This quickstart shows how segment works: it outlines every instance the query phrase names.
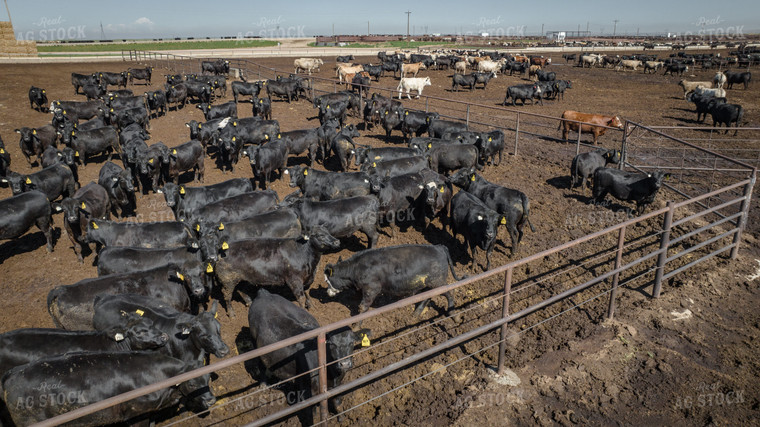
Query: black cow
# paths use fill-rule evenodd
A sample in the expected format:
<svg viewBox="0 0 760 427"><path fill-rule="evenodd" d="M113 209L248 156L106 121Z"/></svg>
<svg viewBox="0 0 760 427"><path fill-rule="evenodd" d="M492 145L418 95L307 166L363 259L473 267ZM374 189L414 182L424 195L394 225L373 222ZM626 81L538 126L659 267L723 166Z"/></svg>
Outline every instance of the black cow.
<svg viewBox="0 0 760 427"><path fill-rule="evenodd" d="M574 62L576 59L576 54L564 54L563 53L562 58L566 60L566 63Z"/></svg>
<svg viewBox="0 0 760 427"><path fill-rule="evenodd" d="M381 117L381 124L386 134L386 140L390 140L391 132L395 129L400 130L404 119L403 118L404 109L400 106L390 106L392 107L383 109Z"/></svg>
<svg viewBox="0 0 760 427"><path fill-rule="evenodd" d="M294 305L281 296L270 293L261 288L249 308L248 317L251 336L257 349L320 327L318 321L305 310ZM261 356L259 360L270 378L264 378L275 382L289 380L298 376L287 388L298 395L298 401L305 400L318 393L318 370L317 339L311 339ZM347 327L326 333L326 346L327 379L330 388L339 386L348 370L353 367L352 353L356 344L363 339L368 339L369 330L354 332ZM299 415L303 425L313 425L312 408L302 411ZM337 406L341 404L341 397L328 400L328 409L334 413L338 412Z"/></svg>
<svg viewBox="0 0 760 427"><path fill-rule="evenodd" d="M246 282L260 286L288 286L302 307L307 308L311 306L311 300L305 292L313 282L317 266L324 251L339 249L341 242L318 225L308 232L307 236L293 239L261 238L224 242L219 245L224 256L211 258L215 263L213 270L216 282L221 288L222 300L226 305L228 315L234 318L234 311L231 304L234 291L241 282ZM251 303L250 297L241 292L247 306Z"/></svg>
<svg viewBox="0 0 760 427"><path fill-rule="evenodd" d="M179 177L181 173L191 170L195 173L193 180L203 182L205 170L204 167L204 151L203 147L199 141L193 140L170 149L170 159L168 179L171 179L175 184L179 184Z"/></svg>
<svg viewBox="0 0 760 427"><path fill-rule="evenodd" d="M420 154L418 150L412 148L402 147L381 147L377 148L367 147L357 147L355 161L355 165L359 166L369 161L374 162L391 160L410 157Z"/></svg>
<svg viewBox="0 0 760 427"><path fill-rule="evenodd" d="M671 74L672 75L677 74L680 76L682 76L684 72L688 71L688 66L684 64L680 63L671 63L664 66L665 70L663 75Z"/></svg>
<svg viewBox="0 0 760 427"><path fill-rule="evenodd" d="M234 126L227 126L219 131L220 135L216 143L217 152L216 159L223 174L229 170L234 172L234 168L243 153L242 150L246 141L237 135L245 132L239 132Z"/></svg>
<svg viewBox="0 0 760 427"><path fill-rule="evenodd" d="M344 56L339 56L336 58L336 62L341 63L348 63L354 60L354 56L352 55L346 55Z"/></svg>
<svg viewBox="0 0 760 427"><path fill-rule="evenodd" d="M155 116L157 119L159 115L166 115L167 107L167 100L166 93L162 90L153 91L145 92L145 101L146 107L149 113L155 112Z"/></svg>
<svg viewBox="0 0 760 427"><path fill-rule="evenodd" d="M104 248L98 253L97 262L97 272L98 276L129 273L150 270L172 264L177 265L189 264L201 261L200 252L189 248L180 247L176 248L158 248L124 247L113 246Z"/></svg>
<svg viewBox="0 0 760 427"><path fill-rule="evenodd" d="M380 206L379 210L380 218L390 225L392 236L395 237L395 226L400 222L408 222L415 221L419 223L425 222L425 206L427 202L427 195L426 186L431 184L435 187L440 176L429 169L418 172L398 175L386 178L375 176L371 178L372 189L377 195Z"/></svg>
<svg viewBox="0 0 760 427"><path fill-rule="evenodd" d="M116 73L110 72L98 72L97 75L101 82L105 82L109 85L118 86L116 87L123 86L125 89L127 86L127 73L125 72Z"/></svg>
<svg viewBox="0 0 760 427"><path fill-rule="evenodd" d="M123 97L134 96L134 94L132 90L126 89L121 89L117 90L113 90L108 92L108 96L109 100L113 95L114 97L123 96Z"/></svg>
<svg viewBox="0 0 760 427"><path fill-rule="evenodd" d="M107 126L103 117L97 117L80 124L75 124L75 129L82 131L91 130ZM145 139L149 139L149 135L148 137Z"/></svg>
<svg viewBox="0 0 760 427"><path fill-rule="evenodd" d="M147 83L144 84L151 85L151 78L153 67L147 67L138 69L134 68L129 68L127 71L128 82L132 85L134 80L143 80Z"/></svg>
<svg viewBox="0 0 760 427"><path fill-rule="evenodd" d="M401 69L402 62L398 61L391 60L389 61L384 61L381 65L383 72L382 76L387 71L391 71L394 73L394 77L396 77L396 73L400 73Z"/></svg>
<svg viewBox="0 0 760 427"><path fill-rule="evenodd" d="M132 95L126 96L115 94L109 94L109 96L105 99L105 103L109 110L113 109L117 110L122 109L132 108L136 108L145 106L145 101L144 97Z"/></svg>
<svg viewBox="0 0 760 427"><path fill-rule="evenodd" d="M136 207L135 194L132 173L129 168L123 169L114 163L109 161L102 166L99 173L98 184L107 190L109 196L111 209L117 217L122 217L131 212L133 213ZM119 212L115 212L118 206Z"/></svg>
<svg viewBox="0 0 760 427"><path fill-rule="evenodd" d="M204 206L217 201L249 192L253 190L250 180L245 178L235 178L215 184L201 187L189 187L168 182L164 186L162 190L167 206L172 209L177 220L184 218Z"/></svg>
<svg viewBox="0 0 760 427"><path fill-rule="evenodd" d="M71 118L71 120L84 120L93 118L102 115L105 110L105 104L99 100L93 100L89 101L55 101L51 102L50 112L51 111L55 112L60 109L61 114Z"/></svg>
<svg viewBox="0 0 760 427"><path fill-rule="evenodd" d="M263 120L258 117L248 117L246 118L229 120L225 126L224 122L219 122L220 132L219 130L220 137L230 137L234 135L239 140L238 143L242 148L242 144L251 144L258 145L275 138L280 132L279 122L275 120Z"/></svg>
<svg viewBox="0 0 760 427"><path fill-rule="evenodd" d="M408 110L404 110L403 122L401 128L404 138L408 140L411 134L418 137L427 132L428 132L428 126L431 121L439 119L439 113L431 112L416 111L406 109Z"/></svg>
<svg viewBox="0 0 760 427"><path fill-rule="evenodd" d="M195 98L199 103L210 103L213 90L212 86L206 83L197 81L191 81L187 80L182 85L186 88L187 96L187 101L191 98ZM174 86L180 87L179 84Z"/></svg>
<svg viewBox="0 0 760 427"><path fill-rule="evenodd" d="M511 77L515 71L516 72L524 76L524 75L528 70L530 66L531 65L527 62L514 62L510 63L506 63L508 64L510 73L509 74Z"/></svg>
<svg viewBox="0 0 760 427"><path fill-rule="evenodd" d="M481 171L482 167L478 162L479 156L478 148L473 145L452 143L454 144L442 144L432 147L426 155L429 160L430 168L434 171L445 173L463 168L470 168L474 167Z"/></svg>
<svg viewBox="0 0 760 427"><path fill-rule="evenodd" d="M166 98L167 108L170 108L171 104L175 104L175 112L180 108L180 106L184 108L184 105L186 105L188 96L188 89L186 85L182 84L177 84L166 87Z"/></svg>
<svg viewBox="0 0 760 427"><path fill-rule="evenodd" d="M564 92L568 89L572 89L572 82L568 80L556 80L553 86L554 95L557 100L564 100Z"/></svg>
<svg viewBox="0 0 760 427"><path fill-rule="evenodd" d="M364 250L343 261L325 266L324 272L328 286L328 295L333 297L343 290L353 287L362 293L362 299L358 309L360 313L367 311L379 294L394 296L408 296L425 289L431 289L446 285L449 269L456 280L461 280L456 273L447 248L441 245L403 245ZM415 315L420 315L430 300L424 300L415 309ZM450 293L445 292L449 311L454 307L454 301Z"/></svg>
<svg viewBox="0 0 760 427"><path fill-rule="evenodd" d="M254 177L260 179L260 188L267 189L272 173L276 170L281 177L286 166L288 155L288 148L286 143L280 137L260 146L250 146L243 150L243 154L249 157L250 162Z"/></svg>
<svg viewBox="0 0 760 427"><path fill-rule="evenodd" d="M260 117L266 120L271 120L272 116L271 103L271 98L261 98L253 97L251 103L252 101L252 113L254 117Z"/></svg>
<svg viewBox="0 0 760 427"><path fill-rule="evenodd" d="M697 115L697 122L703 123L710 111L710 106L716 106L720 103L725 103L727 102L726 98L717 98L709 94L699 94L695 92L691 92L686 96L686 100L695 104Z"/></svg>
<svg viewBox="0 0 760 427"><path fill-rule="evenodd" d="M218 137L220 124L224 124L226 126L230 121L225 118L223 119L216 119L208 121L204 123L200 123L194 120L187 122L186 125L190 131L190 139L200 141L205 150L208 144L210 143L214 144L214 140Z"/></svg>
<svg viewBox="0 0 760 427"><path fill-rule="evenodd" d="M47 251L52 253L54 242L51 213L52 214L51 206L45 194L39 191L30 191L15 196L0 200L0 240L13 239L19 237L25 233L35 224L43 233L47 242Z"/></svg>
<svg viewBox="0 0 760 427"><path fill-rule="evenodd" d="M0 138L0 178L6 177L10 171L11 159L10 153L6 149L1 137Z"/></svg>
<svg viewBox="0 0 760 427"><path fill-rule="evenodd" d="M228 74L230 68L229 61L220 58L214 61L202 61L201 66L201 72L207 72L219 75L220 74Z"/></svg>
<svg viewBox="0 0 760 427"><path fill-rule="evenodd" d="M377 83L378 81L379 83L379 79L383 74L383 70L384 72L382 65L375 65L365 64L364 66L363 64L364 71L368 73L370 77L374 77Z"/></svg>
<svg viewBox="0 0 760 427"><path fill-rule="evenodd" d="M443 144L454 142L440 138L422 137L415 137L411 138L408 144L409 148L416 150L420 153L424 154L433 147L438 145ZM458 132L450 132L449 135L455 134Z"/></svg>
<svg viewBox="0 0 760 427"><path fill-rule="evenodd" d="M573 159L571 165L571 189L577 187L579 180L583 192L585 192L587 179L590 184L595 171L598 168L604 167L609 164L619 164L621 157L621 152L618 150L601 148L593 151L576 155Z"/></svg>
<svg viewBox="0 0 760 427"><path fill-rule="evenodd" d="M302 166L297 166L286 169L285 174L289 175L290 179L289 184L291 188L298 187L306 200L321 201L345 198L359 196L365 196L370 194L370 186L369 175L364 172L341 173L320 171Z"/></svg>
<svg viewBox="0 0 760 427"><path fill-rule="evenodd" d="M457 234L462 234L471 254L471 269L475 270L477 249L486 251L486 264L483 271L490 270L490 257L495 245L499 224L506 225L506 220L504 216L489 208L475 196L465 191L459 191L451 200L451 216L450 227L453 235L456 239Z"/></svg>
<svg viewBox="0 0 760 427"><path fill-rule="evenodd" d="M79 94L79 89L85 85L90 84L98 84L98 78L96 74L90 74L88 75L76 73L71 73L71 82L75 90L75 94Z"/></svg>
<svg viewBox="0 0 760 427"><path fill-rule="evenodd" d="M210 105L206 103L202 103L197 106L203 113L206 120L209 120L228 117L237 118L237 105L234 101L230 101L224 104L216 105Z"/></svg>
<svg viewBox="0 0 760 427"><path fill-rule="evenodd" d="M487 73L478 72L470 74L475 77L475 83L478 84L483 84L483 89L486 89L488 83L492 78L496 79L496 74L493 72Z"/></svg>
<svg viewBox="0 0 760 427"><path fill-rule="evenodd" d="M214 223L239 221L264 212L274 209L279 201L277 193L271 190L254 191L233 196L210 203L193 211L180 211L180 220L190 224L197 228L197 224L202 223Z"/></svg>
<svg viewBox="0 0 760 427"><path fill-rule="evenodd" d="M301 236L301 224L295 211L289 208L280 208L252 216L249 218L234 222L222 222L210 226L206 229L200 228L199 233L207 234L212 233L217 234L222 241L233 241L257 238L296 238ZM208 249L204 249L207 242L202 236L200 241L201 251L208 254Z"/></svg>
<svg viewBox="0 0 760 427"><path fill-rule="evenodd" d="M671 174L658 171L650 174L634 173L611 168L599 168L594 172L593 189L593 196L596 203L602 203L609 192L616 198L623 201L632 201L636 202L637 208L637 212L640 216L648 205L652 203L664 180Z"/></svg>
<svg viewBox="0 0 760 427"><path fill-rule="evenodd" d="M538 70L538 81L547 82L552 82L556 80L556 73L554 72L547 72L543 70Z"/></svg>
<svg viewBox="0 0 760 427"><path fill-rule="evenodd" d="M352 236L355 232L360 231L367 236L369 249L377 244L378 236L379 202L375 196L358 196L353 197L326 201L314 201L299 199L288 201L298 213L303 229L308 232L317 227L323 227L330 235L340 239Z"/></svg>
<svg viewBox="0 0 760 427"><path fill-rule="evenodd" d="M32 164L31 155L36 156L39 165L41 162L41 156L47 147L51 146L56 147L57 134L55 128L51 125L45 125L38 128L32 128L24 127L13 130L20 135L19 145L22 152L30 166Z"/></svg>
<svg viewBox="0 0 760 427"><path fill-rule="evenodd" d="M237 102L239 101L238 97L241 95L249 95L253 98L257 98L262 86L259 82L255 82L247 83L249 82L232 81L231 85L234 101Z"/></svg>
<svg viewBox="0 0 760 427"><path fill-rule="evenodd" d="M502 158L502 154L505 148L504 135L503 131L499 130L493 130L495 131L485 132L480 135L476 143L476 146L479 151L480 161L483 165L488 164L500 165ZM496 160L496 156L498 153L498 163Z"/></svg>
<svg viewBox="0 0 760 427"><path fill-rule="evenodd" d="M267 94L270 99L275 95L286 98L288 103L290 103L291 99L298 100L298 96L299 91L303 86L300 80L278 81L270 79L266 81Z"/></svg>
<svg viewBox="0 0 760 427"><path fill-rule="evenodd" d="M83 169L86 167L87 157L95 154L99 154L104 152L108 153L107 161L111 160L113 152L120 153L119 135L113 127L105 127L87 131L72 131L66 134L62 134L62 142L75 150L75 155L82 165Z"/></svg>
<svg viewBox="0 0 760 427"><path fill-rule="evenodd" d="M193 370L202 366L201 362L190 363L168 356L151 352L106 352L102 353L72 353L61 356L44 359L12 369L3 379L1 384L8 402L24 402L20 405L8 404L10 416L17 425L30 425L78 408ZM112 408L79 418L77 422L86 425L105 425L128 422L138 417L148 418L150 412L174 406L184 399L189 408L201 411L209 408L217 401L209 389L209 376L205 375L125 403L116 405ZM56 389L46 394L39 390L39 385L45 383L55 376ZM95 378L100 379L97 387L92 387L91 382Z"/></svg>
<svg viewBox="0 0 760 427"><path fill-rule="evenodd" d="M134 313L130 313L121 324L113 327L106 331L69 331L57 329L39 328L29 328L13 330L0 335L0 377L10 369L45 358L73 352L95 352L152 350L165 345L169 339L168 335L153 327L153 322Z"/></svg>
<svg viewBox="0 0 760 427"><path fill-rule="evenodd" d="M481 137L481 133L472 131L457 131L455 132L448 132L442 135L442 139L444 140L461 144L466 144L475 145Z"/></svg>
<svg viewBox="0 0 760 427"><path fill-rule="evenodd" d="M138 187L142 187L143 194L147 194L149 188L156 192L160 192L160 185L166 182L170 160L170 155L169 148L162 142L158 142L145 149L138 149L136 157L136 168L139 173L137 181L139 183Z"/></svg>
<svg viewBox="0 0 760 427"><path fill-rule="evenodd" d="M22 175L15 172L9 173L8 177L2 180L9 182L13 194L17 195L27 191L36 190L43 192L47 197L49 201L55 201L59 196L69 197L73 195L79 186L73 176L71 169L63 163L58 163L41 170L27 175Z"/></svg>
<svg viewBox="0 0 760 427"><path fill-rule="evenodd" d="M87 243L95 243L100 247L121 246L150 247L162 247L166 248L187 247L198 248L197 240L191 231L181 222L172 221L160 222L115 222L96 219L92 219L88 222L87 237Z"/></svg>
<svg viewBox="0 0 760 427"><path fill-rule="evenodd" d="M371 77L366 77L358 73L352 78L351 85L351 92L358 91L360 96L365 96L363 97L369 96L369 92L371 83Z"/></svg>
<svg viewBox="0 0 760 427"><path fill-rule="evenodd" d="M342 127L338 133L333 137L330 143L330 151L338 158L341 170L345 172L350 167L351 157L355 155L355 150L356 146L352 138L361 136L353 124Z"/></svg>
<svg viewBox="0 0 760 427"><path fill-rule="evenodd" d="M733 136L737 136L739 124L743 117L744 111L742 106L738 104L729 104L721 102L717 99L713 99L708 104L708 110L713 120L713 127L720 125L725 124L727 128L724 133L728 133L731 123L736 123L736 128Z"/></svg>
<svg viewBox="0 0 760 427"><path fill-rule="evenodd" d="M103 187L98 184L92 182L76 191L73 196L64 199L59 203L53 203L52 206L55 211L60 211L64 212L64 223L65 229L71 241L79 262L83 264L82 244L85 240L89 220L94 218L103 219L109 219L110 215L110 200L107 192Z"/></svg>
<svg viewBox="0 0 760 427"><path fill-rule="evenodd" d="M333 120L337 120L342 125L344 124L350 104L350 100L342 100L338 101L334 101L325 103L319 106L319 113L318 115L321 126Z"/></svg>
<svg viewBox="0 0 760 427"><path fill-rule="evenodd" d="M535 230L529 219L530 214L529 201L528 197L522 192L490 183L478 174L472 169L461 169L451 176L451 182L480 199L484 204L505 217L507 228L509 232L512 244L512 254L518 253L519 245L523 235L523 228L526 222L534 233Z"/></svg>
<svg viewBox="0 0 760 427"><path fill-rule="evenodd" d="M368 173L372 177L389 177L409 173L418 172L429 167L429 163L428 159L422 156L415 156L383 161L375 161L364 163L360 171Z"/></svg>
<svg viewBox="0 0 760 427"><path fill-rule="evenodd" d="M106 96L107 90L107 84L104 82L96 84L87 84L82 87L82 91L88 101L95 99L102 99Z"/></svg>
<svg viewBox="0 0 760 427"><path fill-rule="evenodd" d="M135 107L137 108L116 109L118 110L110 109L106 116L111 124L116 126L117 129L121 130L133 123L137 123L146 130L150 128L150 117L145 106Z"/></svg>
<svg viewBox="0 0 760 427"><path fill-rule="evenodd" d="M45 89L40 88L33 86L31 86L28 93L29 100L31 108L43 112L49 111L48 104L48 100Z"/></svg>
<svg viewBox="0 0 760 427"><path fill-rule="evenodd" d="M299 130L281 133L281 138L285 143L287 147L289 155L299 155L308 150L309 166L313 167L317 155L320 151L321 147L324 142L325 136L323 129L320 126L319 128Z"/></svg>
<svg viewBox="0 0 760 427"><path fill-rule="evenodd" d="M91 330L96 326L93 324L94 302L97 295L139 294L151 298L157 302L177 310L186 312L190 310L190 296L206 292L201 279L203 272L203 263L197 262L183 265L175 264L165 265L147 270L109 275L86 279L70 285L64 285L53 288L47 296L48 311L56 327L71 330Z"/></svg>
<svg viewBox="0 0 760 427"><path fill-rule="evenodd" d="M507 100L511 99L511 105L515 106L518 99L522 101L522 105L525 105L526 100L529 99L535 104L535 99L538 99L540 105L543 105L542 98L542 89L536 84L521 84L508 87L505 98L501 105L507 105Z"/></svg>
<svg viewBox="0 0 760 427"><path fill-rule="evenodd" d="M428 123L428 133L429 137L438 138L442 138L443 135L450 132L462 131L466 131L468 128L466 123L442 120L440 119L431 119Z"/></svg>
<svg viewBox="0 0 760 427"><path fill-rule="evenodd" d="M751 72L737 72L729 70L724 72L726 79L726 89L732 89L733 84L738 83L743 84L745 91L748 87L749 83L751 79Z"/></svg>

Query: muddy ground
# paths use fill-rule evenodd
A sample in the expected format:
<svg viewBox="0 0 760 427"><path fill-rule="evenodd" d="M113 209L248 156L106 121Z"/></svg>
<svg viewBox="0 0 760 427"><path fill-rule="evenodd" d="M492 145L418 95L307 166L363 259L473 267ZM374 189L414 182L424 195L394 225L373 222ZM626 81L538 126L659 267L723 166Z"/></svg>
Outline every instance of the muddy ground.
<svg viewBox="0 0 760 427"><path fill-rule="evenodd" d="M738 261L712 260L693 269L666 286L662 298L653 301L639 283L623 288L615 321L603 321L607 298L600 298L533 328L542 317L527 318L522 325L513 325L517 336L509 342L508 365L522 381L519 386L506 386L490 380L490 367L496 362L494 349L450 366L397 391L348 412L337 423L343 426L369 420L382 425L436 424L445 425L553 423L638 424L701 424L754 423L758 415L758 364L755 356L758 347L757 282L749 279L757 266L757 221L752 220ZM499 167L487 167L483 174L491 181L526 192L531 201L531 219L538 232L527 231L519 255L533 254L618 222L626 216L621 211L588 205L586 197L568 189L569 164L575 152L574 145L527 137L520 140L520 156L507 155ZM564 100L516 108L557 117L566 109L621 115L627 119L653 125L693 125L695 116L677 84L679 77L571 67L554 58L557 77L574 81ZM97 275L92 254L80 265L63 230L61 215L55 215L56 248L47 255L42 234L33 230L17 240L0 243L0 284L5 293L0 305L0 332L27 327L53 327L45 305L46 294L54 287ZM121 71L131 64L108 63L100 64L0 65L0 133L12 158L13 171L31 172L19 150L15 128L49 123L50 115L28 109L27 90L31 84L47 89L49 99L77 99L70 84L70 72ZM374 318L362 325L373 329L373 350L357 356L350 378L405 357L420 348L439 343L481 320L495 317L501 308L491 303L463 315L459 322L445 318L441 301L437 301L420 319L411 318L409 309ZM263 390L242 366L220 371L212 386L221 403L210 413L188 419L185 412L169 420L189 425L244 423L285 406L286 396L278 390ZM342 408L347 409L486 346L497 337L493 333L348 394ZM409 226L392 238L381 234L379 246L426 242L446 245L451 251L458 272L472 274L462 237L450 237L436 220L428 231ZM450 93L451 71L421 71L434 82L424 94L494 105L502 101L507 86L525 81L518 77L499 76L484 90ZM346 291L335 300L328 298L320 274L309 292L316 304L310 311L323 325L356 314L360 294ZM202 119L201 111L192 105L151 121L151 143L161 141L172 147L190 139L185 122ZM288 102L273 101L273 115L283 131L317 127L316 113L308 101ZM245 305L235 299L236 318L219 315L224 339L236 353L248 349ZM172 220L172 216L159 193L138 197L137 220L142 221ZM745 106L744 126L760 126L757 84L746 90L729 90L729 101ZM458 305L476 304L500 286L499 279L454 293ZM222 174L207 157L205 184L252 175L245 158L232 174ZM318 268L367 247L364 235L346 240L342 251L324 256ZM491 263L498 266L511 260L508 235L503 230ZM379 146L387 143L381 129L362 131L358 143ZM103 157L79 172L82 185L96 179ZM129 86L137 93L160 87L167 70L156 68L152 86ZM293 59L260 59L262 64L289 71ZM407 334L411 327L435 318L438 322L422 332ZM272 186L282 198L292 191L285 181L278 180ZM398 81L389 75L371 84L394 89ZM617 146L619 137L607 134L600 139L603 146ZM691 79L708 80L715 71L697 71ZM251 116L250 103L239 104L239 117ZM585 300L581 297L550 312L556 314ZM328 62L318 76L331 77L333 65ZM655 207L665 206L666 192L655 200ZM10 197L10 189L0 187L0 198ZM288 164L304 163L305 157L293 157ZM388 143L402 143L397 131ZM391 301L380 297L375 306ZM298 424L294 416L285 423ZM292 299L287 290L279 293Z"/></svg>

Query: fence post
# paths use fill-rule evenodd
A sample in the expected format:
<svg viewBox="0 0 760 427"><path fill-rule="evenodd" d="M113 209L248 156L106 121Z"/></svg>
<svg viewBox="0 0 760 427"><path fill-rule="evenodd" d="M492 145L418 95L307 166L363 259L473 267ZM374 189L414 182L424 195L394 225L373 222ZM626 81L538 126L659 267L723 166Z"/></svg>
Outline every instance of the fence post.
<svg viewBox="0 0 760 427"><path fill-rule="evenodd" d="M466 112L466 125L469 130L469 125L470 109L470 105L468 102Z"/></svg>
<svg viewBox="0 0 760 427"><path fill-rule="evenodd" d="M520 114L518 111L517 115L515 133L514 154L516 156L517 156L517 152L519 136L520 118Z"/></svg>
<svg viewBox="0 0 760 427"><path fill-rule="evenodd" d="M607 318L612 319L614 315L615 307L615 300L616 298L620 272L614 273L608 309ZM619 232L617 251L614 269L617 270L621 266L626 230L626 226L623 226Z"/></svg>
<svg viewBox="0 0 760 427"><path fill-rule="evenodd" d="M426 97L425 106L425 113L428 113L429 111L429 97Z"/></svg>
<svg viewBox="0 0 760 427"><path fill-rule="evenodd" d="M671 226L674 210L674 205L673 201L668 201L667 206L669 209L665 215L663 226L663 233L661 238L660 247L661 252L658 257L655 277L653 289L653 297L657 299L660 295L665 261L667 257L669 246Z"/></svg>
<svg viewBox="0 0 760 427"><path fill-rule="evenodd" d="M618 169L621 170L623 169L627 158L627 150L628 128L629 125L627 121L624 124L622 140L621 141L621 158L618 164Z"/></svg>
<svg viewBox="0 0 760 427"><path fill-rule="evenodd" d="M318 335L318 352L319 374L319 395L327 392L326 348L326 334L323 332ZM326 398L325 400L320 401L320 419L321 423L326 423L328 416L328 402Z"/></svg>
<svg viewBox="0 0 760 427"><path fill-rule="evenodd" d="M751 204L752 193L756 180L756 175L757 169L753 169L750 181L745 187L744 194L745 199L742 201L741 208L742 214L739 219L738 229L734 235L733 242L733 247L730 256L732 260L737 258L739 246L741 241L741 236L747 222L749 208Z"/></svg>
<svg viewBox="0 0 760 427"><path fill-rule="evenodd" d="M506 318L509 314L509 309L511 286L512 281L513 267L509 267L505 274L504 291L502 313L502 318ZM507 324L505 322L501 328L497 373L501 376L504 372L504 366L506 354L506 340L508 332Z"/></svg>
<svg viewBox="0 0 760 427"><path fill-rule="evenodd" d="M579 154L581 138L582 130L582 124L580 123L578 123L578 134L576 143L576 147L575 154L577 156Z"/></svg>

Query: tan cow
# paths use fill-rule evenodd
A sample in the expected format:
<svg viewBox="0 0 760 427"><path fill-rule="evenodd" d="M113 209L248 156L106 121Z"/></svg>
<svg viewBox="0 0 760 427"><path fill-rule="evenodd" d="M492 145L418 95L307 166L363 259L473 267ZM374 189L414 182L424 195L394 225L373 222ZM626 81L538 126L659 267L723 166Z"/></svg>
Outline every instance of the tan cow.
<svg viewBox="0 0 760 427"><path fill-rule="evenodd" d="M534 80L534 76L536 81L537 81L538 77L537 78L538 73L542 68L538 65L531 65L529 68L528 73L529 79Z"/></svg>
<svg viewBox="0 0 760 427"><path fill-rule="evenodd" d="M359 72L364 71L363 66L361 65L350 66L346 65L342 65L338 64L336 68L336 76L338 76L340 82L344 82L346 74L355 73Z"/></svg>
<svg viewBox="0 0 760 427"><path fill-rule="evenodd" d="M598 137L603 135L606 131L608 126L621 129L625 126L618 116L610 116L576 112L578 111L567 110L562 113L562 119L572 120L584 123L581 124L564 120L561 121L558 129L562 129L562 139L567 140L568 131L578 131L582 133L593 133L593 144L597 144ZM593 125L607 126L606 127L594 126Z"/></svg>
<svg viewBox="0 0 760 427"><path fill-rule="evenodd" d="M423 62L417 62L419 63L406 64L402 64L401 73L401 78L405 77L411 73L415 77L416 77L420 69L427 69Z"/></svg>

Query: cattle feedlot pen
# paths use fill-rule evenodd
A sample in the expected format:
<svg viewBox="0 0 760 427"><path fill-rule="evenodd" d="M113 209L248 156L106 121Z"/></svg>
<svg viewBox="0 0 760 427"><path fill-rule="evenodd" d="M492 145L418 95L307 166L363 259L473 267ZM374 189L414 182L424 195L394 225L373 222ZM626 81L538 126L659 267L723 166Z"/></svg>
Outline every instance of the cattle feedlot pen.
<svg viewBox="0 0 760 427"><path fill-rule="evenodd" d="M641 279L639 286L652 286L652 296L659 295L663 281L706 260L730 250L730 259L736 258L746 222L756 176L756 168L642 125L631 123L622 134L621 147L629 157L624 157L620 168L644 169L653 166L645 164L648 157L636 157L638 148L625 146L637 137L628 132L629 126L650 137L654 136L684 151L684 156L667 165L659 164L658 169L673 171L674 182L666 184L668 197L683 199L669 202L667 206L560 245L456 282L397 301L261 348L232 357L181 375L110 398L39 423L40 427L58 425L155 391L238 364L302 341L317 338L320 365L318 369L320 381L319 394L256 421L250 425L265 425L316 404L320 406L322 424L328 420L327 399L345 393L472 339L499 330L501 336L467 357L498 345L498 370L503 370L508 333L507 325L595 286L601 287L595 296L584 300L582 304L609 293L607 316L612 317L616 309L615 298L620 287ZM433 297L491 279L500 279L503 273L503 287L490 290L490 302L500 301L502 305L497 318L391 364L377 369L333 389L327 390L325 338L329 332L412 305ZM579 283L572 281L565 289L526 307L512 307L511 296L538 282L554 278L559 282L561 276L582 267L570 260L558 266L533 268L526 278L513 283L515 270L567 250L587 247L592 244L589 259L606 258L595 265L607 265L606 271ZM151 65L190 71L190 63L199 69L200 60L150 52L130 52L129 56L146 62ZM687 153L704 155L716 166L712 169L714 176L691 181L687 173L693 160ZM251 75L277 72L246 62L245 70ZM651 229L645 236L629 237L626 231L634 227ZM467 103L457 104L492 109L504 114L514 114L510 109ZM690 262L683 264L682 257L692 253L703 255ZM559 118L519 112L525 116L559 121ZM426 97L425 101L458 103L450 99ZM457 307L459 311L476 307ZM634 251L632 245L644 245ZM634 157L637 161L636 165L629 163ZM540 137L556 139L549 134ZM568 311L564 309L550 318ZM611 238L615 242L610 245L606 242ZM383 341L372 345L379 348Z"/></svg>

